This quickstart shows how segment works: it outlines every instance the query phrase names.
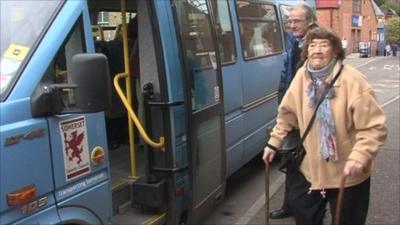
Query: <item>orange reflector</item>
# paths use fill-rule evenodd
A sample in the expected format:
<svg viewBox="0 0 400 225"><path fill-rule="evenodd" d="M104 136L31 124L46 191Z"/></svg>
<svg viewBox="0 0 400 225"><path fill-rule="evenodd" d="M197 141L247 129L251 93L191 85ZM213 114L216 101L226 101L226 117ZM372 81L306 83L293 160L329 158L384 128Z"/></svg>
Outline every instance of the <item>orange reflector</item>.
<svg viewBox="0 0 400 225"><path fill-rule="evenodd" d="M105 152L103 148L99 146L96 146L93 150L91 154L91 160L94 165L99 165L104 161L105 157Z"/></svg>
<svg viewBox="0 0 400 225"><path fill-rule="evenodd" d="M9 206L11 206L23 204L29 201L34 199L36 196L36 186L33 184L26 186L15 191L7 194L7 201Z"/></svg>

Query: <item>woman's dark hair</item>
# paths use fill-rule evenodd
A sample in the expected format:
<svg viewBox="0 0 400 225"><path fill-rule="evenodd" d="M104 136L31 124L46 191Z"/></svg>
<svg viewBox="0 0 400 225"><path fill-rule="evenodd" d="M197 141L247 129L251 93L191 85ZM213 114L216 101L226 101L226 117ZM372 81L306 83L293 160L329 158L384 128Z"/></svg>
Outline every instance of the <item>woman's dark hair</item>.
<svg viewBox="0 0 400 225"><path fill-rule="evenodd" d="M307 33L303 47L302 51L301 56L303 60L306 60L308 56L308 47L312 40L317 39L325 39L329 40L329 41L332 46L333 51L337 54L337 60L341 60L341 61L345 59L345 52L343 48L342 49L342 44L341 40L337 35L330 31L324 28L318 27L314 28Z"/></svg>

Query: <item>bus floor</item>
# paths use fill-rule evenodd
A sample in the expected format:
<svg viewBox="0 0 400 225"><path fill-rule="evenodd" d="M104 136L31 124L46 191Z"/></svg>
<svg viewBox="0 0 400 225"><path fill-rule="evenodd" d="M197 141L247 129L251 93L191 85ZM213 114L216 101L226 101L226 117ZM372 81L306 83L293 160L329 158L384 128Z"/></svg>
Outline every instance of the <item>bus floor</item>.
<svg viewBox="0 0 400 225"><path fill-rule="evenodd" d="M111 177L112 187L114 187L129 180L130 180L145 176L145 149L143 144L135 144L135 162L136 168L136 178L132 176L131 171L131 164L130 149L128 144L124 144L119 146L118 148L114 149L109 152L111 173Z"/></svg>
<svg viewBox="0 0 400 225"><path fill-rule="evenodd" d="M109 152L111 172L112 189L119 189L120 186L124 186L131 181L145 176L145 158L146 148L140 143L135 145L135 150L137 178L133 178L131 175L130 151L128 143L121 145L117 148L112 150ZM144 224L149 225L158 225L165 224L166 216L165 212L162 210L150 210L145 207L135 204L134 204L126 198L126 202L118 206L118 210L113 217L112 224L116 224L120 225L127 224L136 224L140 225Z"/></svg>

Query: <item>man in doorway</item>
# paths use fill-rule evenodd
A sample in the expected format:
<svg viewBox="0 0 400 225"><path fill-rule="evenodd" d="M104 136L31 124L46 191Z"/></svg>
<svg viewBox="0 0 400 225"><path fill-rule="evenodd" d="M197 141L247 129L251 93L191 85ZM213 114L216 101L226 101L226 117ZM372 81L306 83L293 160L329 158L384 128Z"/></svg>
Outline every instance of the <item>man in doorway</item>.
<svg viewBox="0 0 400 225"><path fill-rule="evenodd" d="M287 36L287 49L286 47L287 54L284 63L284 68L281 74L281 78L278 93L278 103L280 103L294 76L298 68L302 66L304 62L300 57L302 44L308 31L317 26L316 23L316 16L312 8L307 3L302 3L292 7L290 10L289 16L287 21L291 32ZM292 175L290 170L286 169L286 174L284 200L283 204L281 208L273 211L269 215L271 219L280 219L290 217L292 214L289 204L290 200L290 179ZM295 135L288 135L283 144L282 149L291 149L295 147L299 141L299 134Z"/></svg>

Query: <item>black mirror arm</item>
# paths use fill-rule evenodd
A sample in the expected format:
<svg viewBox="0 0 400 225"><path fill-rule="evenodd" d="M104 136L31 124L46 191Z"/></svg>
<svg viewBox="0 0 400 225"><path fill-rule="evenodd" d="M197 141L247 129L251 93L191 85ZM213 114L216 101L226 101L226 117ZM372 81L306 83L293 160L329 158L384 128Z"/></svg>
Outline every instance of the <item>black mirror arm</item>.
<svg viewBox="0 0 400 225"><path fill-rule="evenodd" d="M49 116L58 114L66 112L64 110L66 107L63 101L63 90L68 89L76 89L78 85L70 84L52 84L50 85L46 85L42 87L38 94L32 97L32 113L33 117ZM67 111L76 111L78 110L71 109Z"/></svg>

